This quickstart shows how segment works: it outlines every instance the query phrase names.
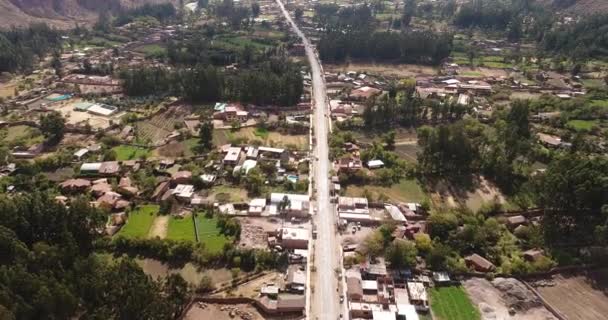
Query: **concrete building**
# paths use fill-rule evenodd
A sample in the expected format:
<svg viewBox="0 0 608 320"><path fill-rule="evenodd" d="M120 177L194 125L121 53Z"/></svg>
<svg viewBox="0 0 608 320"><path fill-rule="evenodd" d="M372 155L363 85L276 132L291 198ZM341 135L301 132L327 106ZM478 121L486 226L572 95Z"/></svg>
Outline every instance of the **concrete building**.
<svg viewBox="0 0 608 320"><path fill-rule="evenodd" d="M239 164L241 156L241 148L239 147L230 147L227 151L227 152L223 160L224 165L230 165L235 166Z"/></svg>
<svg viewBox="0 0 608 320"><path fill-rule="evenodd" d="M308 249L308 242L310 237L308 229L302 228L297 228L285 227L279 230L280 243L283 249Z"/></svg>

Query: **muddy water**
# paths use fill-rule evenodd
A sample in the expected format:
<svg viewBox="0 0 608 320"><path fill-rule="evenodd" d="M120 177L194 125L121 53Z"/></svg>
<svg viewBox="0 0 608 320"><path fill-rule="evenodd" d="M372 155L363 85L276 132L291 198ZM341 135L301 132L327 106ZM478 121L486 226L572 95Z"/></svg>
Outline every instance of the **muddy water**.
<svg viewBox="0 0 608 320"><path fill-rule="evenodd" d="M166 264L160 261L153 259L136 259L136 261L145 273L156 279L160 277L164 277L170 274L179 274L189 283L197 286L204 275L208 275L216 283L228 281L232 278L229 270L223 269L197 270L199 269L191 263L187 263L181 268L171 268Z"/></svg>

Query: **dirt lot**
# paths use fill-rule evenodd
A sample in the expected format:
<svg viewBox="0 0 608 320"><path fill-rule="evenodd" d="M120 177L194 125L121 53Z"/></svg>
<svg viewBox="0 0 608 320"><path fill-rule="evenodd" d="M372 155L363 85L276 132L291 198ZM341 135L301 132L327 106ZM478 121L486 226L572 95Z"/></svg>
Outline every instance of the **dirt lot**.
<svg viewBox="0 0 608 320"><path fill-rule="evenodd" d="M278 287L282 287L284 282L284 275L280 273L276 272L270 272L270 273L243 284L238 285L235 290L221 292L216 295L222 297L228 296L239 297L255 298L259 297L261 287L266 284L274 284L278 286Z"/></svg>
<svg viewBox="0 0 608 320"><path fill-rule="evenodd" d="M264 320L265 318L252 306L247 304L233 305L205 304L200 305L195 303L185 316L185 320L207 320L211 319L216 320L228 320L243 319L239 316L230 316L230 311L235 308L248 313L252 316L251 320Z"/></svg>
<svg viewBox="0 0 608 320"><path fill-rule="evenodd" d="M540 300L518 280L511 278L497 278L491 282L485 279L479 278L473 278L463 282L463 284L473 303L479 310L481 314L482 320L512 319L523 320L548 320L556 319L540 302ZM510 309L517 311L513 316L508 313Z"/></svg>
<svg viewBox="0 0 608 320"><path fill-rule="evenodd" d="M586 273L570 274L564 274L555 276L551 279L540 282L532 283L532 284L546 301L552 305L569 320L595 320L606 319L608 315L608 268L604 270Z"/></svg>
<svg viewBox="0 0 608 320"><path fill-rule="evenodd" d="M91 114L87 112L77 111L74 110L74 103L81 102L81 100L70 100L67 102L61 102L53 105L53 109L59 112L66 118L66 123L74 125L79 124L83 124L88 122L92 128L97 129L104 129L110 126L111 120L118 121L122 115L122 113L115 114L111 117L107 117L95 115Z"/></svg>
<svg viewBox="0 0 608 320"><path fill-rule="evenodd" d="M158 216L154 221L150 229L149 234L149 238L153 238L158 237L162 239L166 237L169 221L169 216Z"/></svg>
<svg viewBox="0 0 608 320"><path fill-rule="evenodd" d="M335 73L339 72L343 73L349 71L354 71L378 75L405 77L413 77L423 75L434 75L438 73L434 68L420 65L402 64L386 64L364 63L351 63L339 65L324 64L324 68L326 71Z"/></svg>

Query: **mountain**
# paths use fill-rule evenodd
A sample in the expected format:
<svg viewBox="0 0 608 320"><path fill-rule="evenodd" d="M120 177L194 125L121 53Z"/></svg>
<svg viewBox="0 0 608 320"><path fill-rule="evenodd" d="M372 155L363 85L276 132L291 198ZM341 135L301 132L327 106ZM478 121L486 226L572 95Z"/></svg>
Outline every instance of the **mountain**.
<svg viewBox="0 0 608 320"><path fill-rule="evenodd" d="M590 15L602 13L608 13L608 0L538 0L539 3L549 6L553 10L572 15L576 16L579 15Z"/></svg>
<svg viewBox="0 0 608 320"><path fill-rule="evenodd" d="M38 23L43 22L58 28L63 29L73 27L77 24L89 24L93 23L101 11L114 11L120 8L134 8L149 3L164 3L169 2L177 4L178 0L0 0L0 28L5 28L13 26L25 26L31 23Z"/></svg>

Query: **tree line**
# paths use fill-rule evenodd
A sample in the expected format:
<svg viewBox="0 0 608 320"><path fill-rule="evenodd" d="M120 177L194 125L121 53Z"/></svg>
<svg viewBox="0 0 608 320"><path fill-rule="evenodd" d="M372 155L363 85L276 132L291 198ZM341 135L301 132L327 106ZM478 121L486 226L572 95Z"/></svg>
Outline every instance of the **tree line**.
<svg viewBox="0 0 608 320"><path fill-rule="evenodd" d="M381 32L358 32L344 33L340 31L330 32L322 35L318 47L321 59L330 62L342 62L349 58L360 59L372 59L377 61L406 63L437 64L449 56L452 49L453 35L445 33L439 33L426 31Z"/></svg>
<svg viewBox="0 0 608 320"><path fill-rule="evenodd" d="M33 24L27 28L15 28L4 31L0 31L0 72L31 71L35 62L41 60L50 52L54 50L60 50L62 43L61 34L59 31L52 29L45 24Z"/></svg>
<svg viewBox="0 0 608 320"><path fill-rule="evenodd" d="M93 251L99 236L98 230L102 228L106 220L105 214L98 209L91 207L85 198L75 200L67 207L53 200L52 194L36 191L30 193L10 196L5 194L0 195L0 241L2 254L0 262L0 319L65 319L79 317L94 319L172 319L180 314L190 295L187 283L179 275L173 275L163 280L151 280L132 259L120 257L112 260L98 255Z"/></svg>
<svg viewBox="0 0 608 320"><path fill-rule="evenodd" d="M290 62L273 59L254 68L243 70L237 73L224 72L212 66L198 65L189 69L184 68L173 71L163 68L150 68L146 67L121 72L120 76L123 81L123 86L126 94L133 96L139 96L163 94L171 94L181 96L193 102L213 102L221 100L229 100L262 105L267 104L283 106L290 106L298 103L303 92L303 80L298 66Z"/></svg>

